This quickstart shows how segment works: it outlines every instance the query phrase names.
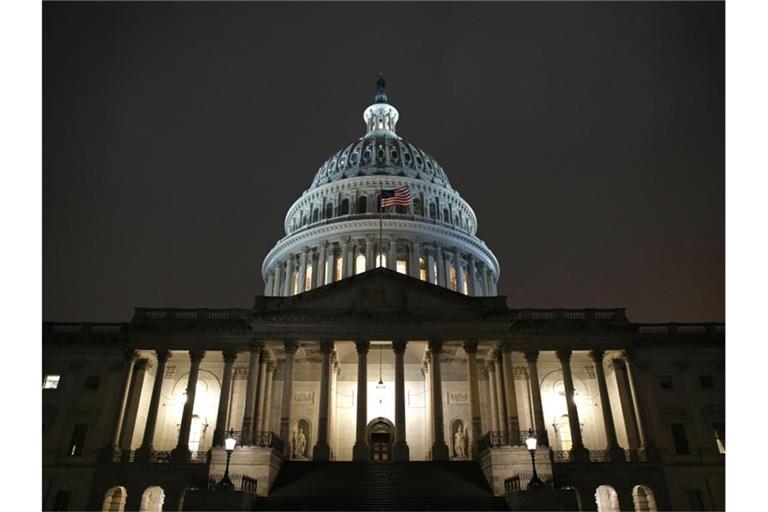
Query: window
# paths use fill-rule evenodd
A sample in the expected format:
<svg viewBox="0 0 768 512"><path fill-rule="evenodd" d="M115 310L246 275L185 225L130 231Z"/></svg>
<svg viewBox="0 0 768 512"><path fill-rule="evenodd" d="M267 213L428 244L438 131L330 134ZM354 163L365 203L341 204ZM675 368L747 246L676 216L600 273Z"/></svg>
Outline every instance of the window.
<svg viewBox="0 0 768 512"><path fill-rule="evenodd" d="M716 422L712 424L712 426L714 431L716 443L720 454L725 454L725 422Z"/></svg>
<svg viewBox="0 0 768 512"><path fill-rule="evenodd" d="M337 281L341 279L343 274L343 270L342 266L343 262L343 259L341 255L340 255L336 257L335 264L335 270L333 278L333 281Z"/></svg>
<svg viewBox="0 0 768 512"><path fill-rule="evenodd" d="M90 375L86 377L85 384L85 388L88 389L93 390L98 389L100 382L100 376L96 375Z"/></svg>
<svg viewBox="0 0 768 512"><path fill-rule="evenodd" d="M357 212L355 213L366 213L367 209L367 198L366 196L362 196L358 198L357 207Z"/></svg>
<svg viewBox="0 0 768 512"><path fill-rule="evenodd" d="M399 273L403 274L407 274L407 263L405 259L398 259L396 263L396 271Z"/></svg>
<svg viewBox="0 0 768 512"><path fill-rule="evenodd" d="M672 433L673 440L675 447L676 453L679 455L690 455L690 449L688 444L685 426L683 423L672 423L670 425Z"/></svg>
<svg viewBox="0 0 768 512"><path fill-rule="evenodd" d="M419 279L423 281L427 281L427 263L425 259L426 258L420 257L419 260Z"/></svg>
<svg viewBox="0 0 768 512"><path fill-rule="evenodd" d="M437 218L437 211L436 206L434 203L430 203L429 206L429 215L430 219L436 220Z"/></svg>
<svg viewBox="0 0 768 512"><path fill-rule="evenodd" d="M659 378L659 384L661 389L666 390L673 390L674 388L674 384L673 380L671 376L663 376Z"/></svg>
<svg viewBox="0 0 768 512"><path fill-rule="evenodd" d="M318 209L314 209L312 215L312 221L313 223L318 221L319 219L319 211Z"/></svg>
<svg viewBox="0 0 768 512"><path fill-rule="evenodd" d="M423 211L421 199L417 198L415 198L413 202L413 211L414 215L421 216L423 215Z"/></svg>
<svg viewBox="0 0 768 512"><path fill-rule="evenodd" d="M314 265L310 264L306 266L305 273L305 284L304 288L306 292L312 288L313 274L313 266Z"/></svg>
<svg viewBox="0 0 768 512"><path fill-rule="evenodd" d="M327 219L332 218L333 214L333 205L330 203L326 205L325 210L325 218Z"/></svg>
<svg viewBox="0 0 768 512"><path fill-rule="evenodd" d="M376 256L376 267L386 267L387 263L387 258L386 254L380 253Z"/></svg>
<svg viewBox="0 0 768 512"><path fill-rule="evenodd" d="M340 215L345 215L349 214L350 208L350 203L349 199L346 198L342 200L341 207Z"/></svg>
<svg viewBox="0 0 768 512"><path fill-rule="evenodd" d="M366 268L366 259L365 255L359 253L355 259L355 274L359 274L365 272Z"/></svg>
<svg viewBox="0 0 768 512"><path fill-rule="evenodd" d="M298 294L299 284L299 273L295 270L293 273L292 294Z"/></svg>
<svg viewBox="0 0 768 512"><path fill-rule="evenodd" d="M713 377L710 375L699 375L699 379L700 385L702 389L714 389L714 384Z"/></svg>
<svg viewBox="0 0 768 512"><path fill-rule="evenodd" d="M395 208L396 213L401 214L409 214L408 207L404 205L396 205L396 210Z"/></svg>
<svg viewBox="0 0 768 512"><path fill-rule="evenodd" d="M449 268L449 288L457 292L458 286L456 268L452 265Z"/></svg>
<svg viewBox="0 0 768 512"><path fill-rule="evenodd" d="M72 491L64 489L66 490L59 490L56 495L52 510L55 511L65 511L69 509L69 503L71 499Z"/></svg>
<svg viewBox="0 0 768 512"><path fill-rule="evenodd" d="M83 449L88 428L87 424L77 423L74 427L67 452L71 456L77 456L82 455Z"/></svg>
<svg viewBox="0 0 768 512"><path fill-rule="evenodd" d="M43 385L43 389L57 389L60 379L60 375L45 375Z"/></svg>
<svg viewBox="0 0 768 512"><path fill-rule="evenodd" d="M447 223L448 222L450 221L450 216L449 211L446 207L444 210L443 208L443 221Z"/></svg>

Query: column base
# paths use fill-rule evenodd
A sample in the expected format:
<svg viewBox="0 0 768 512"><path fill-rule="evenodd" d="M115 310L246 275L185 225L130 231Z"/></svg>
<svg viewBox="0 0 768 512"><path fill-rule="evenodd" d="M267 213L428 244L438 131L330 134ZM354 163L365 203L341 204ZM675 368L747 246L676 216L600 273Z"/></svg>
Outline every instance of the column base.
<svg viewBox="0 0 768 512"><path fill-rule="evenodd" d="M150 447L140 447L135 451L134 461L138 463L149 463L151 458L152 448Z"/></svg>
<svg viewBox="0 0 768 512"><path fill-rule="evenodd" d="M607 447L609 453L609 457L612 462L617 463L626 462L626 458L624 449L617 445Z"/></svg>
<svg viewBox="0 0 768 512"><path fill-rule="evenodd" d="M171 461L174 462L186 463L190 461L191 453L187 446L182 447L177 447L171 451Z"/></svg>
<svg viewBox="0 0 768 512"><path fill-rule="evenodd" d="M360 462L368 462L370 458L369 446L364 442L360 443L356 443L353 447L353 461Z"/></svg>
<svg viewBox="0 0 768 512"><path fill-rule="evenodd" d="M322 444L318 443L313 448L312 457L313 461L330 461L331 458L330 447L326 442Z"/></svg>
<svg viewBox="0 0 768 512"><path fill-rule="evenodd" d="M409 461L409 448L406 442L396 442L393 447L393 461Z"/></svg>
<svg viewBox="0 0 768 512"><path fill-rule="evenodd" d="M573 447L569 452L571 461L578 463L588 463L590 459L589 458L589 450L582 446L580 447Z"/></svg>
<svg viewBox="0 0 768 512"><path fill-rule="evenodd" d="M432 447L431 453L433 461L446 461L450 460L450 456L448 448L444 443L440 444L435 443Z"/></svg>

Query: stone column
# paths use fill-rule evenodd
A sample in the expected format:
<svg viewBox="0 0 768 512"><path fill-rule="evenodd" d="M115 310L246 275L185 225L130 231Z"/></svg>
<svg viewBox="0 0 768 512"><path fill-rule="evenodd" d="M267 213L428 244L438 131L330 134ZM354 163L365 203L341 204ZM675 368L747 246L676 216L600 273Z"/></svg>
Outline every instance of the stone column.
<svg viewBox="0 0 768 512"><path fill-rule="evenodd" d="M342 260L342 274L341 278L346 278L350 276L350 266L349 241L349 237L343 237L340 243Z"/></svg>
<svg viewBox="0 0 768 512"><path fill-rule="evenodd" d="M464 272L462 264L460 251L458 247L454 247L454 262L456 270L457 288L457 292L466 294L470 295L469 290L464 288Z"/></svg>
<svg viewBox="0 0 768 512"><path fill-rule="evenodd" d="M283 375L283 383L280 424L280 436L284 442L285 450L289 455L291 450L290 435L291 409L293 395L292 391L294 356L300 344L295 340L284 340L285 354L285 359Z"/></svg>
<svg viewBox="0 0 768 512"><path fill-rule="evenodd" d="M170 350L156 350L157 362L157 368L148 411L142 443L136 454L136 460L140 462L148 462L152 451L155 431L165 373L166 364L171 355Z"/></svg>
<svg viewBox="0 0 768 512"><path fill-rule="evenodd" d="M404 361L404 356L407 344L406 340L394 340L392 345L395 358L395 439L393 450L393 460L398 461L409 461L409 449L406 438L405 372Z"/></svg>
<svg viewBox="0 0 768 512"><path fill-rule="evenodd" d="M336 433L337 429L336 421L337 395L338 388L337 383L338 379L339 367L336 351L332 351L331 364L331 379L330 386L331 392L329 400L329 443L331 447L331 460L334 456L334 451L337 447Z"/></svg>
<svg viewBox="0 0 768 512"><path fill-rule="evenodd" d="M370 341L358 340L355 342L358 355L357 408L356 433L356 439L353 449L353 461L369 461L369 449L367 441L367 355L370 345Z"/></svg>
<svg viewBox="0 0 768 512"><path fill-rule="evenodd" d="M468 280L468 287L467 294L473 296L480 296L481 294L478 289L476 275L476 265L475 258L473 254L469 253L468 258L468 266L467 270Z"/></svg>
<svg viewBox="0 0 768 512"><path fill-rule="evenodd" d="M432 417L433 409L431 383L431 373L430 366L431 354L428 349L425 352L425 358L422 362L422 372L425 378L425 426L426 424L425 432L426 446L431 446L434 440L432 434L431 426L433 422ZM431 461L431 449L428 456Z"/></svg>
<svg viewBox="0 0 768 512"><path fill-rule="evenodd" d="M444 417L443 412L440 355L442 351L442 342L439 340L430 340L429 345L431 356L432 395L433 399L433 433L432 460L437 461L449 460L449 451L445 442L444 427Z"/></svg>
<svg viewBox="0 0 768 512"><path fill-rule="evenodd" d="M172 460L176 462L188 462L191 454L188 446L196 392L196 388L200 364L205 354L204 350L190 350L189 353L191 365L188 380L186 392L186 400L183 411L180 427L178 440L176 448L172 451L171 456Z"/></svg>
<svg viewBox="0 0 768 512"><path fill-rule="evenodd" d="M587 450L583 445L580 422L577 407L574 398L575 391L573 381L570 362L572 351L567 349L562 349L557 351L557 356L560 361L562 369L566 403L568 412L569 426L571 431L572 447L570 451L571 459L576 462L589 462L589 455Z"/></svg>
<svg viewBox="0 0 768 512"><path fill-rule="evenodd" d="M113 423L113 434L111 446L106 447L106 453L111 461L114 451L120 447L120 438L122 430L122 425L129 396L134 367L139 353L134 350L127 350L124 355L124 359L122 368L123 372L120 396L121 400L118 407L115 412Z"/></svg>
<svg viewBox="0 0 768 512"><path fill-rule="evenodd" d="M123 450L130 450L134 433L138 409L147 368L148 360L143 358L137 360L134 364L134 370L132 375L131 384L122 424L120 442L119 446Z"/></svg>
<svg viewBox="0 0 768 512"><path fill-rule="evenodd" d="M264 287L264 295L267 296L271 296L273 291L274 285L274 274L270 272L267 276L267 280Z"/></svg>
<svg viewBox="0 0 768 512"><path fill-rule="evenodd" d="M273 289L270 295L276 296L280 296L281 286L282 263L279 262L275 265L274 270Z"/></svg>
<svg viewBox="0 0 768 512"><path fill-rule="evenodd" d="M295 262L294 261L293 255L289 255L286 259L286 266L284 288L283 292L283 296L288 296L293 295L293 275Z"/></svg>
<svg viewBox="0 0 768 512"><path fill-rule="evenodd" d="M298 293L302 293L305 291L306 279L307 262L309 255L308 249L306 248L300 253L299 266Z"/></svg>
<svg viewBox="0 0 768 512"><path fill-rule="evenodd" d="M313 266L313 276L314 284L313 289L324 285L325 283L326 255L327 251L328 241L325 241L320 244L317 261L315 268Z"/></svg>
<svg viewBox="0 0 768 512"><path fill-rule="evenodd" d="M447 281L445 259L442 249L442 246L438 243L436 247L437 271L438 285L445 288L448 288Z"/></svg>
<svg viewBox="0 0 768 512"><path fill-rule="evenodd" d="M435 284L436 280L435 259L432 252L428 252L426 256L427 260L427 279L430 284Z"/></svg>
<svg viewBox="0 0 768 512"><path fill-rule="evenodd" d="M375 264L374 243L375 237L369 234L368 236L367 234L364 241L365 247L366 265L365 270L367 271L375 268Z"/></svg>
<svg viewBox="0 0 768 512"><path fill-rule="evenodd" d="M265 349L262 349L260 353L259 362L259 377L255 402L256 404L253 415L253 426L252 441L255 445L257 432L261 432L262 430L261 426L263 422L262 417L265 399L267 382L267 370L269 354Z"/></svg>
<svg viewBox="0 0 768 512"><path fill-rule="evenodd" d="M317 442L313 449L313 461L330 461L330 446L328 441L329 421L330 369L331 354L334 348L333 341L329 340L324 340L319 344L322 356L319 409L318 418Z"/></svg>
<svg viewBox="0 0 768 512"><path fill-rule="evenodd" d="M220 396L218 407L216 425L213 438L213 446L224 446L224 441L226 437L227 427L227 418L230 407L230 400L232 389L233 365L237 357L237 351L226 350L222 352L224 363Z"/></svg>
<svg viewBox="0 0 768 512"><path fill-rule="evenodd" d="M499 430L506 433L509 437L510 430L510 426L508 425L509 417L507 413L507 404L505 388L505 380L504 376L502 352L496 349L493 353L495 368L495 380L496 386L497 408L499 419Z"/></svg>
<svg viewBox="0 0 768 512"><path fill-rule="evenodd" d="M260 415L260 425L259 429L264 432L268 432L271 431L270 422L273 383L276 366L270 359L267 363L266 383L264 397L263 410Z"/></svg>
<svg viewBox="0 0 768 512"><path fill-rule="evenodd" d="M598 388L607 443L606 449L610 452L609 453L612 462L625 462L624 450L617 444L617 438L609 397L603 365L604 350L590 350L590 356L594 364L595 372Z"/></svg>
<svg viewBox="0 0 768 512"><path fill-rule="evenodd" d="M477 458L479 455L478 441L482 434L481 429L481 421L478 374L477 369L476 355L479 344L475 341L465 341L463 345L465 351L467 355L468 382L470 391L470 406L472 426L471 427L471 438L470 449L472 457Z"/></svg>
<svg viewBox="0 0 768 512"><path fill-rule="evenodd" d="M490 430L496 432L500 431L498 407L498 402L496 390L496 383L495 364L491 362L486 363L486 368L488 375L490 410L491 408Z"/></svg>
<svg viewBox="0 0 768 512"><path fill-rule="evenodd" d="M637 429L641 448L645 448L649 458L655 457L655 447L651 440L649 432L649 426L642 408L642 402L639 396L640 386L639 376L634 361L631 351L624 351L624 358L633 406L637 423Z"/></svg>
<svg viewBox="0 0 768 512"><path fill-rule="evenodd" d="M387 259L387 268L391 270L396 271L397 252L397 238L393 236L389 240L389 255Z"/></svg>
<svg viewBox="0 0 768 512"><path fill-rule="evenodd" d="M408 274L412 277L419 279L419 261L420 249L421 245L419 241L413 241L410 246Z"/></svg>
<svg viewBox="0 0 768 512"><path fill-rule="evenodd" d="M530 391L535 429L537 437L538 444L542 446L549 446L548 433L544 419L542 402L540 388L540 382L538 374L537 363L539 354L538 350L532 350L525 353L525 357L528 364L528 371L530 382Z"/></svg>
<svg viewBox="0 0 768 512"><path fill-rule="evenodd" d="M333 282L336 262L336 249L335 244L330 244L326 251L325 270L325 275L323 284L328 284Z"/></svg>
<svg viewBox="0 0 768 512"><path fill-rule="evenodd" d="M509 429L510 441L510 445L516 446L521 444L519 421L516 392L514 378L514 372L511 357L511 346L507 343L501 343L502 360L504 369L504 386L508 418L507 422Z"/></svg>
<svg viewBox="0 0 768 512"><path fill-rule="evenodd" d="M241 445L251 445L253 440L254 425L255 407L257 402L258 382L258 373L261 354L264 347L264 341L258 340L251 343L249 347L250 352L249 369L246 390L241 437Z"/></svg>

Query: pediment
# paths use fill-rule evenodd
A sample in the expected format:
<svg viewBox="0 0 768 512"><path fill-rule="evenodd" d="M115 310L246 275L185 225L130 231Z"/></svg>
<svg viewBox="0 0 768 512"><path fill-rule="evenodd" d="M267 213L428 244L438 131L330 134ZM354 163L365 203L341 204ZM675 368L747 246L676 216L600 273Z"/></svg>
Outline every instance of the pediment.
<svg viewBox="0 0 768 512"><path fill-rule="evenodd" d="M504 297L471 297L383 268L378 268L297 295L286 297L257 296L254 311L256 317L343 316L373 317L380 316L411 316L439 317L500 315L509 314Z"/></svg>

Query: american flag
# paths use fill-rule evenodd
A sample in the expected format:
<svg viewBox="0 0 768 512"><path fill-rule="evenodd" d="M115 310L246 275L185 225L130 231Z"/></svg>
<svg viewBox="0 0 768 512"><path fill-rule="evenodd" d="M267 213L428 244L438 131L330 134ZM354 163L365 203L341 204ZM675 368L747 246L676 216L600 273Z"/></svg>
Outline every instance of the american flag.
<svg viewBox="0 0 768 512"><path fill-rule="evenodd" d="M380 206L383 208L390 206L399 205L408 206L412 204L413 200L408 186L403 186L396 189L386 190L382 190L381 193Z"/></svg>

